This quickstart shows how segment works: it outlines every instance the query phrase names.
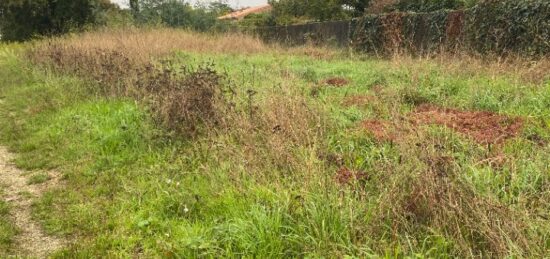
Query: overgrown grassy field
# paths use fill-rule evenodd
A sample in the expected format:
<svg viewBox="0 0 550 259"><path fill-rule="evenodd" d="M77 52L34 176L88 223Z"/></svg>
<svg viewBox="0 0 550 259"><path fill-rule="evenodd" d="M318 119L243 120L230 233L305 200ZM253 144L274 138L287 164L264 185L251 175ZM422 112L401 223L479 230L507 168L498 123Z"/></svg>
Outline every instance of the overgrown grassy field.
<svg viewBox="0 0 550 259"><path fill-rule="evenodd" d="M399 56L384 59L312 47L287 49L263 44L245 36L207 36L172 30L97 32L26 44L0 46L0 142L18 154L17 166L30 170L54 169L63 173L63 184L33 204L34 215L50 234L66 237L74 242L53 257L176 257L328 257L542 257L550 255L550 63L546 57L532 62L519 59L485 61L464 55L441 55L431 58Z"/></svg>

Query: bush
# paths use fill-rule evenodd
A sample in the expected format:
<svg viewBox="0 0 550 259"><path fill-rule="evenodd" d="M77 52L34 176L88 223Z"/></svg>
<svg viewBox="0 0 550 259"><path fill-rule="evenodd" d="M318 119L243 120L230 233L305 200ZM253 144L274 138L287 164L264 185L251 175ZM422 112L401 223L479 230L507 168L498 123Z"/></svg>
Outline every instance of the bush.
<svg viewBox="0 0 550 259"><path fill-rule="evenodd" d="M166 128L183 136L192 137L200 133L201 126L213 128L223 125L226 118L225 111L229 106L225 95L231 92L230 88L226 87L225 76L219 74L213 69L213 65L206 65L193 70L188 67L172 67L169 62L165 62L159 69L149 65L139 71L134 84L137 90L145 93L144 98L149 101L149 106L155 115L155 119Z"/></svg>
<svg viewBox="0 0 550 259"><path fill-rule="evenodd" d="M424 12L431 12L441 10L453 10L462 8L466 6L467 2L463 0L401 0L394 5L394 9L398 11Z"/></svg>
<svg viewBox="0 0 550 259"><path fill-rule="evenodd" d="M2 0L0 3L0 31L2 35L2 40L7 41L21 41L30 39L37 36L46 36L62 34L74 30L82 30L86 25L94 24L98 21L98 17L106 10L118 8L106 1L100 0L60 0L56 1L38 0L25 0L21 1L13 0Z"/></svg>

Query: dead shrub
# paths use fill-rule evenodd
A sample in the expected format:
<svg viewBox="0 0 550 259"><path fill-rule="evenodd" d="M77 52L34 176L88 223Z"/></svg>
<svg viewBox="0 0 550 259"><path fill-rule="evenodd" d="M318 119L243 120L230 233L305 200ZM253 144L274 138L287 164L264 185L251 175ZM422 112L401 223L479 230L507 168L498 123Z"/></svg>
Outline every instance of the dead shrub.
<svg viewBox="0 0 550 259"><path fill-rule="evenodd" d="M166 63L157 68L149 65L139 71L136 80L133 85L142 93L143 97L148 103L157 121L166 128L185 136L195 136L200 132L201 126L216 128L226 124L226 113L230 108L228 96L233 93L227 81L227 77L216 72L211 64L205 65L193 70L186 66L174 67Z"/></svg>
<svg viewBox="0 0 550 259"><path fill-rule="evenodd" d="M350 83L347 79L339 77L331 77L333 78L329 78L323 81L323 85L324 84L335 87L341 87L349 84Z"/></svg>

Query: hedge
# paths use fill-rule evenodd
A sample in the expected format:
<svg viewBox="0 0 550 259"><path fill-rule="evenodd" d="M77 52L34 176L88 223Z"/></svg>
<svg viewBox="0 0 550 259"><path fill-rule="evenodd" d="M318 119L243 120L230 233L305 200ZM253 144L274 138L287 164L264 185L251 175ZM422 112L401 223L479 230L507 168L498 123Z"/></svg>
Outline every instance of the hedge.
<svg viewBox="0 0 550 259"><path fill-rule="evenodd" d="M353 47L364 51L380 53L391 53L397 51L409 51L415 53L427 53L442 49L450 50L463 49L484 53L495 53L500 55L512 52L530 55L550 55L550 0L487 0L469 9L461 10L448 10L426 13L405 13L401 12L376 15L368 15L358 19L357 25L351 38Z"/></svg>

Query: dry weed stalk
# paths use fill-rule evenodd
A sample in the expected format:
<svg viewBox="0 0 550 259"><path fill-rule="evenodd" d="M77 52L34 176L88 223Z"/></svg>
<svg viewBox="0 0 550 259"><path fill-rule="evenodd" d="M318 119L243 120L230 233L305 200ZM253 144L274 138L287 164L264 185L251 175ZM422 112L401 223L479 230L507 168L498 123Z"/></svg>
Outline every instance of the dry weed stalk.
<svg viewBox="0 0 550 259"><path fill-rule="evenodd" d="M390 223L395 240L405 236L441 235L455 246L454 250L465 254L455 255L468 257L475 256L501 257L513 253L527 256L536 241L529 239L527 217L508 208L494 199L477 193L461 176L461 171L454 157L449 154L445 140L423 131L417 131L417 134L407 136L407 141L400 142L397 146L400 151L402 163L393 169L402 173L387 176L390 180L381 199L380 212L377 217L378 223L373 224L373 233L384 233L384 225Z"/></svg>

